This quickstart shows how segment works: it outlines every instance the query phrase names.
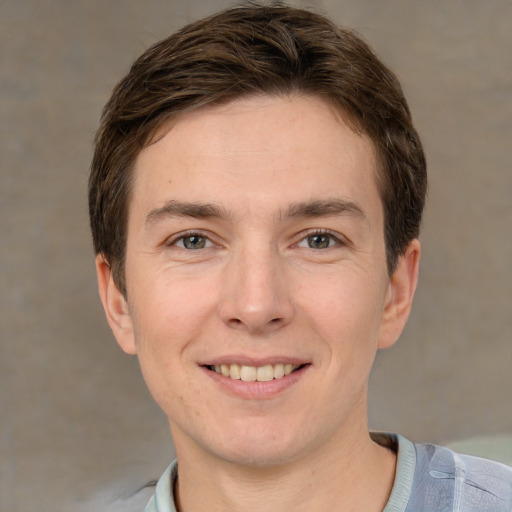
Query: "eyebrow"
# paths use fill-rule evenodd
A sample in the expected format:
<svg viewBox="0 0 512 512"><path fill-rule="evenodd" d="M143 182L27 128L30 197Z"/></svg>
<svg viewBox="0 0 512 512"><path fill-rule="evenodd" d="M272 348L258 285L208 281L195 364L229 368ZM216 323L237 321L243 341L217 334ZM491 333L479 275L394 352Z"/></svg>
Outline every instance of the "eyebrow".
<svg viewBox="0 0 512 512"><path fill-rule="evenodd" d="M174 200L169 200L162 207L156 208L150 211L146 217L145 225L148 226L162 219L170 217L188 217L200 219L223 218L231 217L226 209L221 206L210 203L203 203L185 202Z"/></svg>
<svg viewBox="0 0 512 512"><path fill-rule="evenodd" d="M162 206L151 210L146 217L145 225L147 227L163 219L173 217L187 217L199 219L225 219L233 217L228 210L222 206L211 203L203 203L187 202L175 200L169 200ZM366 215L361 207L352 201L338 198L333 199L315 200L290 204L287 209L280 213L280 218L313 218L327 216L333 216L343 214L350 214L367 221Z"/></svg>
<svg viewBox="0 0 512 512"><path fill-rule="evenodd" d="M284 218L313 218L327 216L333 216L343 214L349 214L367 221L367 217L363 209L356 203L352 201L340 198L332 198L334 199L315 200L306 202L292 203L284 213Z"/></svg>

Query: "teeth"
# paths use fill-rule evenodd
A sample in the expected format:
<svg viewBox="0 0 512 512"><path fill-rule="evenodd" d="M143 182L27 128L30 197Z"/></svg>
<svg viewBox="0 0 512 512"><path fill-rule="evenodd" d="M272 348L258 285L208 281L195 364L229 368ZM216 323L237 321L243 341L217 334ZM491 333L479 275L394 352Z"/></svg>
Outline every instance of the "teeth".
<svg viewBox="0 0 512 512"><path fill-rule="evenodd" d="M228 377L229 377L230 373L230 370L229 365L223 364L221 366L221 372L223 376Z"/></svg>
<svg viewBox="0 0 512 512"><path fill-rule="evenodd" d="M267 366L258 367L257 370L257 380L261 382L264 382L273 380L274 376L274 369L272 365L265 365Z"/></svg>
<svg viewBox="0 0 512 512"><path fill-rule="evenodd" d="M285 375L284 366L283 364L276 364L274 367L274 378L277 379L281 378Z"/></svg>
<svg viewBox="0 0 512 512"><path fill-rule="evenodd" d="M252 382L257 380L257 371L256 367L245 366L241 366L240 372L241 380L244 381L248 382Z"/></svg>
<svg viewBox="0 0 512 512"><path fill-rule="evenodd" d="M233 364L229 366L229 377L236 380L240 380L241 378L241 370L240 366L236 364Z"/></svg>
<svg viewBox="0 0 512 512"><path fill-rule="evenodd" d="M284 364L267 365L258 367L233 364L222 364L211 367L215 372L232 379L250 382L258 381L261 382L267 382L275 379L279 379L290 374L300 365Z"/></svg>

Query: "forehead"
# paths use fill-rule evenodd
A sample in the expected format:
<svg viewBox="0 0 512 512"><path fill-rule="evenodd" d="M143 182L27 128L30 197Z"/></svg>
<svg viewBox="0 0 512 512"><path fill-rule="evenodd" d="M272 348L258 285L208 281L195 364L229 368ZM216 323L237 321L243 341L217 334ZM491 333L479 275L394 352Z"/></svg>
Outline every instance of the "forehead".
<svg viewBox="0 0 512 512"><path fill-rule="evenodd" d="M174 196L193 201L200 200L206 195L218 197L227 202L244 197L248 204L257 205L259 200L265 208L271 207L273 202L282 209L282 204L287 198L294 202L340 195L356 196L376 192L376 158L373 144L369 138L354 131L331 105L318 97L293 95L289 96L254 96L211 107L205 107L180 115L163 127L153 143L143 149L136 160L134 174L133 201L153 202L145 206L154 208L158 202L167 201Z"/></svg>

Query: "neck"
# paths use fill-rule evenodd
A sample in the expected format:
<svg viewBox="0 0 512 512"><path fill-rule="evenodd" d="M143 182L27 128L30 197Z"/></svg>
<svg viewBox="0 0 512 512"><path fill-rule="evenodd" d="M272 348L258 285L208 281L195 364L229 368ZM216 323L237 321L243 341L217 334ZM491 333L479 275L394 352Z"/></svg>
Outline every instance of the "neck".
<svg viewBox="0 0 512 512"><path fill-rule="evenodd" d="M226 512L244 510L272 512L291 510L298 512L316 510L382 512L390 494L395 474L396 456L386 448L378 445L371 440L365 424L362 429L352 430L352 436L338 435L326 445L311 451L299 458L277 465L261 467L236 464L215 458L210 454L188 449L180 451L180 443L176 443L179 469L179 478L176 493L176 501L179 512Z"/></svg>

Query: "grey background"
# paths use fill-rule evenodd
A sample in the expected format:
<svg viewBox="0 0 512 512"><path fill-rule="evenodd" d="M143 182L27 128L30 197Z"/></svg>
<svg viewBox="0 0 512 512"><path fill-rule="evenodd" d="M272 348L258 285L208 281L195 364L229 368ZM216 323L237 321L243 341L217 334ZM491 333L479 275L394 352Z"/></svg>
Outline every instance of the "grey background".
<svg viewBox="0 0 512 512"><path fill-rule="evenodd" d="M94 131L110 90L132 62L148 45L195 18L232 4L228 1L98 0L0 0L0 280L0 511L83 511L103 493L128 493L161 472L173 454L165 420L145 389L135 360L119 351L103 318L96 290L86 208L85 187ZM512 433L512 346L510 335L512 320L512 153L512 4L509 0L423 1L325 1L294 4L311 6L360 31L401 78L430 161L430 194L422 238L424 248L420 285L410 323L396 347L379 355L372 379L370 421L373 428L400 432L417 441L447 442L477 434Z"/></svg>

